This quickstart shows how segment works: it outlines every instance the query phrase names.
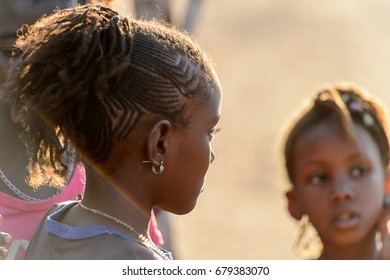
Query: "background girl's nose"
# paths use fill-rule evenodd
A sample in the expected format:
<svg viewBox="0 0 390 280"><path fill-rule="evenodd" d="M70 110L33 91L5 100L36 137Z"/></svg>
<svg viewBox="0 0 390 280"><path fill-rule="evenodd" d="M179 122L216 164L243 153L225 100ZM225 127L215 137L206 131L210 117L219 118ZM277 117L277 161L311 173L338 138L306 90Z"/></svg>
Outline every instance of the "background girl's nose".
<svg viewBox="0 0 390 280"><path fill-rule="evenodd" d="M332 199L333 201L337 201L348 200L352 198L353 194L352 185L345 179L341 179L339 180L335 180L332 187Z"/></svg>

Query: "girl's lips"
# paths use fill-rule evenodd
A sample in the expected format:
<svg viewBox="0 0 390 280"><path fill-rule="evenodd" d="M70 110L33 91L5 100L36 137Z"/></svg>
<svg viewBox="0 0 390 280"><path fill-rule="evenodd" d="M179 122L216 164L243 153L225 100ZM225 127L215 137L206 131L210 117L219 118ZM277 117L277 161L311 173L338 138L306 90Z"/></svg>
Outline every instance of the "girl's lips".
<svg viewBox="0 0 390 280"><path fill-rule="evenodd" d="M350 211L343 211L334 215L332 220L332 224L336 229L343 230L348 230L357 227L360 222L360 217L357 213Z"/></svg>

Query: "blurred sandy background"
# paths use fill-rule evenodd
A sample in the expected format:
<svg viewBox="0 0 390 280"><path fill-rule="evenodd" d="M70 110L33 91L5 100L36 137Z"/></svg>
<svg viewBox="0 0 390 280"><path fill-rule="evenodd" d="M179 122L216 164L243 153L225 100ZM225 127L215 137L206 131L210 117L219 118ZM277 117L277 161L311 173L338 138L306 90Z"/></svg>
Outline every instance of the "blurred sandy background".
<svg viewBox="0 0 390 280"><path fill-rule="evenodd" d="M295 259L292 246L298 227L286 211L284 192L288 186L281 165L279 141L283 127L305 98L321 85L347 79L359 84L390 105L390 1L378 0L290 0L204 0L193 35L195 39L214 59L224 91L223 104L223 116L220 126L222 130L213 144L217 159L210 168L205 190L202 194L194 211L184 216L172 216L173 223L175 254L177 259L243 259ZM124 13L132 13L132 0L114 0L115 8ZM174 19L180 20L187 0L174 0Z"/></svg>

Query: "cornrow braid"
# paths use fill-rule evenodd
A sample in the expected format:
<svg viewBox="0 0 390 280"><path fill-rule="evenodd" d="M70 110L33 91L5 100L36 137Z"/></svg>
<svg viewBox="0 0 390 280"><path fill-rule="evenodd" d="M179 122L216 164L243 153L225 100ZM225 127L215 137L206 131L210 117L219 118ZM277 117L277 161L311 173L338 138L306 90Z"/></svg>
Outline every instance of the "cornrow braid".
<svg viewBox="0 0 390 280"><path fill-rule="evenodd" d="M213 87L213 66L205 53L185 34L172 27L157 21L145 21L124 17L107 7L99 5L88 5L59 11L40 20L29 28L26 34L17 40L16 46L22 54L11 70L10 78L7 82L4 98L13 104L14 118L26 132L25 139L34 168L29 171L33 174L43 173L42 167L51 168L57 175L62 176L67 165L63 162L64 154L72 144L86 159L96 163L106 159L114 143L129 134L137 125L145 113L151 112L163 115L170 119L173 124L186 126L185 111L189 101L204 102L211 96Z"/></svg>
<svg viewBox="0 0 390 280"><path fill-rule="evenodd" d="M284 159L288 177L291 183L294 183L292 158L296 144L300 136L312 127L324 121L332 121L340 125L340 126L355 143L359 146L360 144L357 138L353 125L358 124L364 128L372 137L378 146L383 166L387 170L389 166L389 156L388 119L384 107L379 100L373 98L361 88L355 85L348 83L341 83L339 84L327 86L317 91L312 102L300 112L297 118L290 127L284 142Z"/></svg>

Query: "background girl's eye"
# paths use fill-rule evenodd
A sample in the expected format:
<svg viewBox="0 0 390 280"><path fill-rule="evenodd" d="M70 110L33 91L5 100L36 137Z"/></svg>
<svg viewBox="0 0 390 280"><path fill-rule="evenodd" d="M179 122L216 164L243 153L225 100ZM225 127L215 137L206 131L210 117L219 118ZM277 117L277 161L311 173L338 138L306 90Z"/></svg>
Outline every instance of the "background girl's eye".
<svg viewBox="0 0 390 280"><path fill-rule="evenodd" d="M317 173L313 175L309 178L310 183L313 184L320 184L326 181L327 177L328 176L324 173Z"/></svg>
<svg viewBox="0 0 390 280"><path fill-rule="evenodd" d="M354 167L351 171L351 176L354 177L358 178L359 177L363 176L368 173L369 169L366 165L361 165Z"/></svg>

